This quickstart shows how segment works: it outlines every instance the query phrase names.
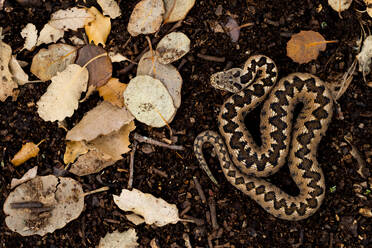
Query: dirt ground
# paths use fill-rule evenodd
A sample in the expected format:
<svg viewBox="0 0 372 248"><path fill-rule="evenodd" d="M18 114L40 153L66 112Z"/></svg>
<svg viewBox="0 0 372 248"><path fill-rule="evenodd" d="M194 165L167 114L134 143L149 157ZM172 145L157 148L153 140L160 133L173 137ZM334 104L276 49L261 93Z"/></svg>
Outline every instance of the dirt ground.
<svg viewBox="0 0 372 248"><path fill-rule="evenodd" d="M183 32L190 38L192 45L190 53L185 56L179 71L183 77L182 104L170 126L178 139L176 143L187 148L178 154L173 150L157 147L149 154L145 153L144 145L140 145L135 155L134 187L175 204L180 210L189 209L183 218L196 218L196 224L183 222L158 228L147 225L133 226L112 200L112 194L119 194L128 182L128 173L118 171L117 168L128 169L129 154L124 155L124 159L100 173L82 177L66 174L82 183L85 191L109 185L110 191L89 196L85 200L85 209L79 218L69 223L63 228L43 237L37 236L23 237L9 230L4 222L4 212L0 212L0 243L2 247L95 247L106 233L116 230L123 231L131 227L136 227L140 247L150 247L149 243L155 237L161 247L185 247L184 234L189 236L192 247L251 247L372 247L372 220L358 213L360 208L372 208L372 193L366 189L371 188L372 178L363 178L357 173L358 163L350 154L351 147L346 144L344 137L348 132L352 134L353 142L370 168L371 164L371 105L371 91L363 80L361 73L356 73L350 86L339 102L344 119L334 118L318 150L318 160L324 170L327 188L325 200L318 212L306 220L295 222L279 220L267 213L252 200L229 184L223 176L216 159L207 155L210 166L221 186L217 189L199 167L192 150L193 141L197 134L206 129L218 130L216 120L219 108L228 95L211 87L209 83L210 75L229 66L240 67L251 54L265 54L276 62L281 77L293 72L311 72L327 82L346 72L355 59L357 42L361 35L362 25L368 34L372 19L357 11L365 8L361 0L353 2L349 10L342 13L342 18L328 6L327 1L232 0L228 1L197 0L195 5L177 30ZM35 165L39 165L39 175L58 173L64 167L63 160L66 132L55 123L45 122L38 116L35 104L47 88L49 82L22 86L16 102L9 99L0 104L0 205L2 206L10 190L9 185L12 178L18 178ZM0 25L3 29L4 41L11 46L18 59L30 62L40 47L31 52L22 50L24 41L19 34L28 22L34 23L39 31L54 11L77 5L74 1L63 0L49 1L17 1L30 3L30 6L22 6L15 1L5 0L5 10L0 10ZM311 30L319 32L328 40L338 40L338 43L329 44L315 61L302 65L293 62L286 55L286 45L291 35L302 30ZM120 5L123 13L121 17L112 21L112 30L108 39L107 48L121 53L133 59L148 46L144 36L135 37L124 47L130 36L126 29L130 14L137 0L121 0ZM251 23L255 24L242 29L238 43L233 43L228 35L214 32L210 26L214 22L226 23L229 12L240 24ZM40 154L15 169L9 161L26 141L38 142L43 139L47 140L40 145ZM73 116L67 119L68 129L73 126L101 99L96 92L89 100L81 104ZM296 193L296 188L284 167L280 172L269 179L290 193ZM160 140L170 135L167 128L156 129L137 122L137 133ZM215 204L218 227L212 228L209 204L201 201L192 177L196 177L208 199ZM130 64L122 62L114 65L113 75L126 82L135 75L135 67L127 73L119 75L118 71ZM210 61L200 58L199 54L211 55L226 58L224 62ZM258 116L253 114L249 116L249 128L258 129ZM166 24L159 34L160 38L174 24ZM85 31L67 33L67 37L74 35L82 36ZM215 14L219 4L223 7L221 15ZM96 5L95 1L88 1L84 6ZM152 167L165 173L155 173Z"/></svg>

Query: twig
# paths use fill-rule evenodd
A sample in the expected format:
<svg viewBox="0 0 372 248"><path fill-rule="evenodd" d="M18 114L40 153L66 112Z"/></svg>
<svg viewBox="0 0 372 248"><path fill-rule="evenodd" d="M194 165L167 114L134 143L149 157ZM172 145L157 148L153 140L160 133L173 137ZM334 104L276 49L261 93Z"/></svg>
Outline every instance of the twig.
<svg viewBox="0 0 372 248"><path fill-rule="evenodd" d="M209 197L208 203L209 205L211 217L212 226L214 230L217 230L219 227L217 220L216 209L215 202L213 198L214 197Z"/></svg>
<svg viewBox="0 0 372 248"><path fill-rule="evenodd" d="M133 147L131 152L130 155L130 159L129 172L130 170L128 184L128 189L132 189L133 182L134 166L134 157L136 150L137 146L137 142L136 139L133 143Z"/></svg>
<svg viewBox="0 0 372 248"><path fill-rule="evenodd" d="M225 62L225 57L220 57L209 55L207 55L199 53L198 52L197 57L198 57L205 60L215 62Z"/></svg>
<svg viewBox="0 0 372 248"><path fill-rule="evenodd" d="M200 197L203 204L204 203L205 205L206 201L206 197L198 180L194 175L193 179L195 186Z"/></svg>
<svg viewBox="0 0 372 248"><path fill-rule="evenodd" d="M134 133L134 139L141 143L146 143L159 146L169 148L167 149L180 150L184 150L184 148L183 146L175 145L170 145L153 139L148 137L142 136L137 133Z"/></svg>
<svg viewBox="0 0 372 248"><path fill-rule="evenodd" d="M30 208L40 208L44 207L44 204L42 202L36 201L27 201L25 202L16 202L10 203L11 208L13 209Z"/></svg>
<svg viewBox="0 0 372 248"><path fill-rule="evenodd" d="M197 226L201 226L205 224L203 223L205 223L203 219L199 219L191 216L185 215L182 217L189 219L189 220L193 220L193 221Z"/></svg>
<svg viewBox="0 0 372 248"><path fill-rule="evenodd" d="M186 248L192 248L189 236L187 233L183 233L183 240L184 238Z"/></svg>
<svg viewBox="0 0 372 248"><path fill-rule="evenodd" d="M153 172L158 175L165 178L169 178L168 177L167 173L160 170L156 168L152 167L151 168L151 172Z"/></svg>
<svg viewBox="0 0 372 248"><path fill-rule="evenodd" d="M180 216L184 216L191 208L191 205L187 206L180 214Z"/></svg>
<svg viewBox="0 0 372 248"><path fill-rule="evenodd" d="M83 195L84 197L92 194L101 192L109 190L109 188L110 187L106 186L104 187L103 187L87 192L86 191Z"/></svg>

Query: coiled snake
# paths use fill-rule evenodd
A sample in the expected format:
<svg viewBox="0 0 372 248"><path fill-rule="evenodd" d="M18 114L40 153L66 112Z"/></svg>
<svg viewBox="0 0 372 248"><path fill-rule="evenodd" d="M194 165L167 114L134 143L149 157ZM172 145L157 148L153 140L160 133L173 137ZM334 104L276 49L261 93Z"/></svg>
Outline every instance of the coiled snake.
<svg viewBox="0 0 372 248"><path fill-rule="evenodd" d="M216 184L203 156L202 149L204 143L211 143L218 157L224 175L231 184L253 199L269 213L279 218L287 220L299 220L307 218L317 211L323 200L325 192L325 183L323 173L316 159L317 147L331 120L333 111L333 103L331 95L323 82L318 78L308 73L294 73L282 78L276 85L277 73L277 67L271 59L262 55L257 55L249 58L242 69L235 68L212 75L211 82L216 88L223 88L235 93L224 102L218 117L220 135L210 130L200 133L196 138L194 144L195 155L201 166ZM277 172L286 162L288 163L290 174L300 191L299 195L292 196L284 192L276 186L262 178ZM262 145L258 146L245 126L244 117L266 98L260 114L260 126ZM294 108L299 102L304 104L294 124L292 123Z"/></svg>

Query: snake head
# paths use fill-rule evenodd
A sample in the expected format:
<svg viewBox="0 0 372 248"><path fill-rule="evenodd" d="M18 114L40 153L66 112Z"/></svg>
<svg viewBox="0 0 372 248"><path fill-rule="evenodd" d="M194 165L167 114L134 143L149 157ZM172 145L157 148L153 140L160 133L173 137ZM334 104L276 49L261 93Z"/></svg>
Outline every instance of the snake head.
<svg viewBox="0 0 372 248"><path fill-rule="evenodd" d="M242 82L241 80L245 73L242 69L238 68L233 68L228 70L219 72L212 74L210 78L210 82L213 87L217 89L228 91L232 93L236 93L240 91L247 86L246 82Z"/></svg>

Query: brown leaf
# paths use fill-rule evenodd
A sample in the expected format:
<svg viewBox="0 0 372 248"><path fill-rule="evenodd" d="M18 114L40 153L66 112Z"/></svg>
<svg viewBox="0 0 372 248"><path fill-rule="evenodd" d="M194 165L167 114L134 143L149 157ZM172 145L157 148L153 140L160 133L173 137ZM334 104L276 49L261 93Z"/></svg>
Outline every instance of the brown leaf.
<svg viewBox="0 0 372 248"><path fill-rule="evenodd" d="M98 88L99 95L106 101L107 101L119 107L120 108L124 107L124 100L123 93L127 86L127 84L124 84L119 81L119 79L115 78L111 78L108 82L107 84Z"/></svg>
<svg viewBox="0 0 372 248"><path fill-rule="evenodd" d="M287 56L291 58L295 62L300 64L307 63L317 58L319 54L319 51L324 51L326 48L326 43L336 42L334 41L326 41L322 35L317 32L313 31L301 31L300 33L293 35L287 44Z"/></svg>
<svg viewBox="0 0 372 248"><path fill-rule="evenodd" d="M11 162L14 166L18 166L22 164L28 160L33 157L36 157L40 149L38 147L38 145L37 145L32 142L27 142L29 143L24 144L21 149L17 152L11 161Z"/></svg>
<svg viewBox="0 0 372 248"><path fill-rule="evenodd" d="M106 84L112 75L112 64L110 59L108 55L103 57L92 60L86 67L89 72L89 77L88 86L100 87ZM107 53L103 48L90 44L86 45L79 49L78 53L78 57L76 61L76 64L83 66L95 57L102 54Z"/></svg>

